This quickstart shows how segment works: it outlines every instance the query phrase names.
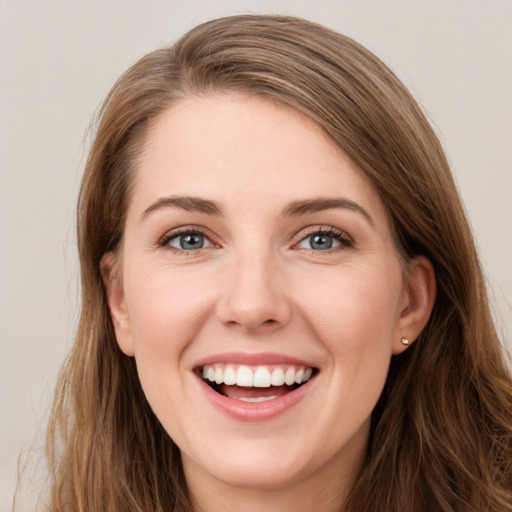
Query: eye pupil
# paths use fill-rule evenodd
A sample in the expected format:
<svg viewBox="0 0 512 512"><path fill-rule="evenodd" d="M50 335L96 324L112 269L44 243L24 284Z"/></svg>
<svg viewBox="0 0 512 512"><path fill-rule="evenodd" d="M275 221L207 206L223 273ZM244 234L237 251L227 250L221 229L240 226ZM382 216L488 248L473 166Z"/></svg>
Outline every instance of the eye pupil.
<svg viewBox="0 0 512 512"><path fill-rule="evenodd" d="M319 234L314 235L310 236L310 244L313 249L320 250L326 250L331 248L333 244L333 240L330 236Z"/></svg>
<svg viewBox="0 0 512 512"><path fill-rule="evenodd" d="M187 234L180 236L180 244L181 248L186 250L195 249L199 249L203 247L204 243L204 239L203 235L197 234Z"/></svg>

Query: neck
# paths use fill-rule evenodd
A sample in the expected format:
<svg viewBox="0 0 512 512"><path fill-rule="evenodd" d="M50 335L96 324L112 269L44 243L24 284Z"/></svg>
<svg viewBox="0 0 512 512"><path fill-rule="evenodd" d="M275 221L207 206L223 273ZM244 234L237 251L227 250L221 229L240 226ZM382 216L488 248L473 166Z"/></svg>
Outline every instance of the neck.
<svg viewBox="0 0 512 512"><path fill-rule="evenodd" d="M272 512L319 512L339 512L344 510L344 504L346 497L345 489L341 486L335 489L318 488L313 491L308 487L298 487L285 489L267 490L229 487L229 489L217 486L214 494L204 488L193 493L193 506L195 512L238 512L242 510L246 512L261 512L262 510Z"/></svg>

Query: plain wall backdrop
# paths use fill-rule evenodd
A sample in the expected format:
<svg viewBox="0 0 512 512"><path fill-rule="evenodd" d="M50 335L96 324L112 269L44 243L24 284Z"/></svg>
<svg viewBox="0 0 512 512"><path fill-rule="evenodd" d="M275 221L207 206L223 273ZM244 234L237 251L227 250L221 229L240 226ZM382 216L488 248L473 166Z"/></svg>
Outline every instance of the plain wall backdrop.
<svg viewBox="0 0 512 512"><path fill-rule="evenodd" d="M198 23L219 16L250 12L298 15L316 21L349 35L372 50L397 73L423 106L443 142L465 203L496 304L496 315L508 344L512 346L512 129L512 1L508 0L359 0L287 0L95 1L56 1L0 0L0 469L0 510L7 512L15 484L19 450L42 446L47 411L58 371L71 344L78 314L78 272L76 260L74 210L78 187L88 145L87 128L99 104L117 77L142 54L172 41Z"/></svg>

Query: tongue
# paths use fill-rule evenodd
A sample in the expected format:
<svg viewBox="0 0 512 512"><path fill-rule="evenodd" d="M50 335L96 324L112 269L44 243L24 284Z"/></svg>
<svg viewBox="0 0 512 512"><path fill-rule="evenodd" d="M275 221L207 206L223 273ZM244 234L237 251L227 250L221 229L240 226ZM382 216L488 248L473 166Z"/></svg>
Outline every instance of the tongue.
<svg viewBox="0 0 512 512"><path fill-rule="evenodd" d="M282 396L296 388L294 386L289 386L285 385L281 386L272 386L264 388L252 387L243 387L235 385L229 385L221 384L219 388L220 393L230 398L239 400L243 398L277 397Z"/></svg>

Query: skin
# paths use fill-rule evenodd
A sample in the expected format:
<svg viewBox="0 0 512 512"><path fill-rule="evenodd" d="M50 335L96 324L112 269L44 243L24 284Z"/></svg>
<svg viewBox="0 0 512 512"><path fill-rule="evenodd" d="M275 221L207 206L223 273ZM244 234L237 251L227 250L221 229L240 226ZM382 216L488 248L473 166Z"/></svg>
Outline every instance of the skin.
<svg viewBox="0 0 512 512"><path fill-rule="evenodd" d="M143 389L157 417L180 448L187 481L196 510L238 510L242 502L246 511L340 511L362 461L368 440L371 413L382 390L392 355L407 349L400 338L416 339L428 319L436 291L432 267L422 256L402 267L394 244L386 211L376 191L349 159L313 122L281 105L259 98L231 95L185 99L155 120L146 137L145 149L134 179L120 254L107 254L101 262L119 347L128 355L135 357ZM319 370L302 401L269 421L245 422L226 416L205 399L195 368L200 359L234 351L245 354L285 354L304 360ZM291 215L282 215L292 202L322 198L344 198L358 207L338 207ZM199 197L216 203L222 210L222 216L162 204L162 197ZM168 238L184 226L205 233L203 249L181 250L179 238ZM329 250L313 250L309 236L321 228L333 228L343 235Z"/></svg>

